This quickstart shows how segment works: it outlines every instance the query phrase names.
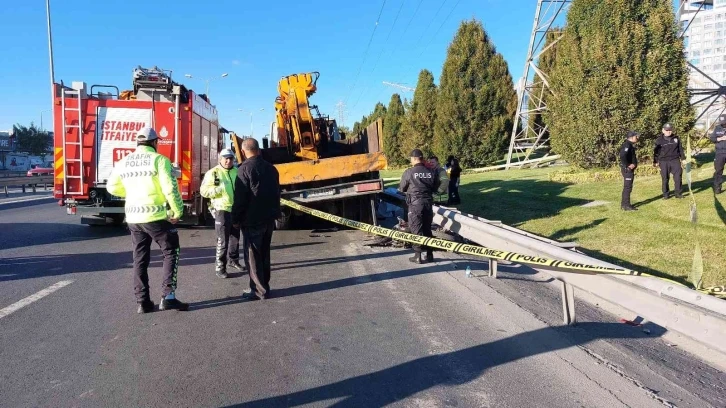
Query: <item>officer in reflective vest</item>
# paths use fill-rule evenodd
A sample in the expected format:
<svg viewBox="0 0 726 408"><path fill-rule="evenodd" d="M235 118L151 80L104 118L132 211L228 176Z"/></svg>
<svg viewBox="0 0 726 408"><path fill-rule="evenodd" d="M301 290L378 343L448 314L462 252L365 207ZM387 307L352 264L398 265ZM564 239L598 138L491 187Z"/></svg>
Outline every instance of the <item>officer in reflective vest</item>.
<svg viewBox="0 0 726 408"><path fill-rule="evenodd" d="M201 195L210 199L210 210L215 219L215 229L217 237L215 272L218 277L227 278L227 263L238 270L244 270L239 261L239 254L240 229L232 227L231 214L233 205L235 182L238 171L233 165L234 153L229 149L223 149L219 155L219 164L206 173L200 188Z"/></svg>
<svg viewBox="0 0 726 408"><path fill-rule="evenodd" d="M186 310L189 305L176 299L177 278L180 246L177 230L173 224L177 223L183 212L183 204L176 180L172 173L172 167L168 158L156 152L158 137L153 128L147 127L140 130L136 135L137 149L116 165L107 182L107 189L110 194L124 198L126 219L132 237L134 270L134 288L138 305L138 313L147 313L153 311L154 305L150 298L148 279L148 267L150 260L151 244L154 240L163 252L163 273L162 296L159 306L159 310Z"/></svg>

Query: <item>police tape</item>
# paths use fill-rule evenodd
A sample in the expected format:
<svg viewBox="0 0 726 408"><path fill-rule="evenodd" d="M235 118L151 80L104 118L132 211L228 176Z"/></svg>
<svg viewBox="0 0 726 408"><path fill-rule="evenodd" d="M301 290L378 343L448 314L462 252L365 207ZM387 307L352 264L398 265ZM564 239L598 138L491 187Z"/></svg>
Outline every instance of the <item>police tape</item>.
<svg viewBox="0 0 726 408"><path fill-rule="evenodd" d="M455 242L432 237L427 237L372 225L352 220L303 206L298 203L285 199L281 199L281 203L286 206L321 219L369 233L411 243L461 254L471 255L535 266L552 268L568 272L600 274L613 274L651 277L665 280L678 285L685 286L679 282L624 268L616 268L563 261L505 251L498 250L481 246ZM697 290L700 292L726 299L726 286L714 286Z"/></svg>

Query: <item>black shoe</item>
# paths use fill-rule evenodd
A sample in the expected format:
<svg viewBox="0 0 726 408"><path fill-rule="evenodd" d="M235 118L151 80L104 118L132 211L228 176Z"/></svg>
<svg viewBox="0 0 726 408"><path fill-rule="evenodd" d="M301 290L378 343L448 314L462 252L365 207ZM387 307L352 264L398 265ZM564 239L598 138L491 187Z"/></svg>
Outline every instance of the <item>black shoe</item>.
<svg viewBox="0 0 726 408"><path fill-rule="evenodd" d="M664 194L666 195L663 195L663 199L666 200L670 199L670 196L668 194Z"/></svg>
<svg viewBox="0 0 726 408"><path fill-rule="evenodd" d="M723 190L719 189L715 189L714 192L714 194L719 194L723 193Z"/></svg>
<svg viewBox="0 0 726 408"><path fill-rule="evenodd" d="M434 262L435 259L434 258L433 251L427 251L426 262Z"/></svg>
<svg viewBox="0 0 726 408"><path fill-rule="evenodd" d="M154 303L150 300L145 300L141 302L138 305L137 313L139 314L143 314L153 312L154 308Z"/></svg>
<svg viewBox="0 0 726 408"><path fill-rule="evenodd" d="M248 290L243 291L242 295L242 299L251 301L260 300L260 298L254 293L253 293L251 289L246 289Z"/></svg>
<svg viewBox="0 0 726 408"><path fill-rule="evenodd" d="M188 309L189 305L180 301L177 299L170 299L162 298L162 299L159 305L159 310L175 310L184 311Z"/></svg>
<svg viewBox="0 0 726 408"><path fill-rule="evenodd" d="M624 211L637 211L638 209L632 206L623 206L620 208Z"/></svg>
<svg viewBox="0 0 726 408"><path fill-rule="evenodd" d="M224 279L228 278L228 274L224 271L217 271L216 274L217 277Z"/></svg>
<svg viewBox="0 0 726 408"><path fill-rule="evenodd" d="M677 194L676 193L675 198L679 199L683 199L683 195L681 194Z"/></svg>
<svg viewBox="0 0 726 408"><path fill-rule="evenodd" d="M244 271L245 269L245 267L238 262L240 261L235 260L231 260L228 264L229 266L234 268L240 271Z"/></svg>

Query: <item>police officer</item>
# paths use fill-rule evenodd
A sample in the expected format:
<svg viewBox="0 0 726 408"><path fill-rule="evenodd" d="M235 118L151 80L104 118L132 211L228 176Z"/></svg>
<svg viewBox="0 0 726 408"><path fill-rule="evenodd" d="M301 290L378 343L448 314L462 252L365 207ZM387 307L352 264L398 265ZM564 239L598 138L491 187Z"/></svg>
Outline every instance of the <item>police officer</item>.
<svg viewBox="0 0 726 408"><path fill-rule="evenodd" d="M675 195L676 198L682 198L682 171L681 162L685 163L685 155L679 138L673 134L673 129L671 123L666 123L662 129L662 135L656 139L654 151L654 166L660 166L660 170L662 181L662 191L664 199L669 199L669 183L670 175L673 174Z"/></svg>
<svg viewBox="0 0 726 408"><path fill-rule="evenodd" d="M406 194L406 201L408 208L408 221L411 233L429 237L433 237L431 227L433 220L433 193L441 186L437 171L429 169L425 166L423 153L418 148L411 151L410 160L412 167L405 171L400 182L399 191ZM427 247L427 255L425 259L421 259L422 245L413 245L415 255L408 260L420 264L433 261L433 250Z"/></svg>
<svg viewBox="0 0 726 408"><path fill-rule="evenodd" d="M216 276L227 279L227 261L230 266L238 270L243 269L239 262L239 251L240 229L232 227L231 214L234 197L234 189L237 176L237 170L233 165L234 153L229 149L223 149L219 155L219 164L207 172L200 187L201 195L210 199L210 209L215 219L215 229L217 237L215 270Z"/></svg>
<svg viewBox="0 0 726 408"><path fill-rule="evenodd" d="M449 195L447 205L457 205L461 203L459 192L459 186L460 178L462 170L457 159L451 154L447 159L447 164L446 166L450 176L448 189Z"/></svg>
<svg viewBox="0 0 726 408"><path fill-rule="evenodd" d="M723 173L726 162L726 115L719 116L719 121L709 138L715 144L716 156L715 154L714 164L715 170L713 180L713 188L715 194L721 194L722 192Z"/></svg>
<svg viewBox="0 0 726 408"><path fill-rule="evenodd" d="M635 176L635 170L638 164L635 145L637 142L639 137L639 133L632 131L628 131L626 135L626 139L621 146L619 151L621 172L624 182L621 198L621 209L625 211L629 211L638 210L631 203L630 197Z"/></svg>
<svg viewBox="0 0 726 408"><path fill-rule="evenodd" d="M163 273L162 296L159 306L159 310L186 310L189 305L176 299L177 277L180 246L177 230L173 224L177 223L183 212L183 204L176 179L173 175L171 163L168 158L156 152L158 137L156 132L149 126L140 130L136 135L137 149L118 163L107 180L107 189L110 194L125 198L125 214L133 245L134 279L134 289L138 305L138 313L147 313L153 311L154 305L150 298L148 279L148 267L150 260L151 244L154 240L163 252Z"/></svg>

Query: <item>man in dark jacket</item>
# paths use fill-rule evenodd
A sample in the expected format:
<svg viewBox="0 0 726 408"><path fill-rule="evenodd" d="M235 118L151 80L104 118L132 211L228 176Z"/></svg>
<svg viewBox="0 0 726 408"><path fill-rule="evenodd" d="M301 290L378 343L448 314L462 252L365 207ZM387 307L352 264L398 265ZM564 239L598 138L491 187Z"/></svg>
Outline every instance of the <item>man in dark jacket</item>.
<svg viewBox="0 0 726 408"><path fill-rule="evenodd" d="M679 138L673 134L673 129L671 123L666 123L662 129L663 134L656 139L654 153L654 166L660 166L662 182L662 191L664 199L669 199L669 183L670 175L673 174L675 195L676 198L682 198L682 170L681 163L685 161L685 155Z"/></svg>
<svg viewBox="0 0 726 408"><path fill-rule="evenodd" d="M440 180L436 171L427 168L424 163L423 154L420 149L414 149L411 154L411 163L413 167L406 170L401 179L399 190L406 194L406 201L408 208L408 222L411 233L428 237L433 237L431 227L433 220L433 195L440 185ZM421 264L433 261L433 249L427 248L427 259L421 259L422 246L413 244L415 255L408 259L412 262Z"/></svg>
<svg viewBox="0 0 726 408"><path fill-rule="evenodd" d="M243 292L243 298L251 300L265 299L269 296L270 288L269 284L271 275L270 252L272 236L276 220L280 213L280 199L279 174L276 168L262 158L258 142L254 139L250 138L241 143L246 159L239 167L235 187L232 214L233 227L241 227L244 240L244 249L248 255L246 260L250 278L250 290Z"/></svg>
<svg viewBox="0 0 726 408"><path fill-rule="evenodd" d="M726 162L726 115L719 116L719 122L709 137L709 138L715 145L715 153L716 153L714 162L715 170L713 180L714 194L721 194L722 192L723 173Z"/></svg>
<svg viewBox="0 0 726 408"><path fill-rule="evenodd" d="M640 134L634 131L629 131L626 135L626 139L622 145L619 152L620 160L621 173L623 177L624 181L623 189L621 197L621 210L628 211L638 210L631 203L630 197L635 176L635 170L638 164L635 145L637 142Z"/></svg>
<svg viewBox="0 0 726 408"><path fill-rule="evenodd" d="M450 171L449 178L449 186L448 190L449 194L447 205L457 205L461 203L459 192L459 183L462 170L457 159L452 155L450 155L447 160L446 168Z"/></svg>

